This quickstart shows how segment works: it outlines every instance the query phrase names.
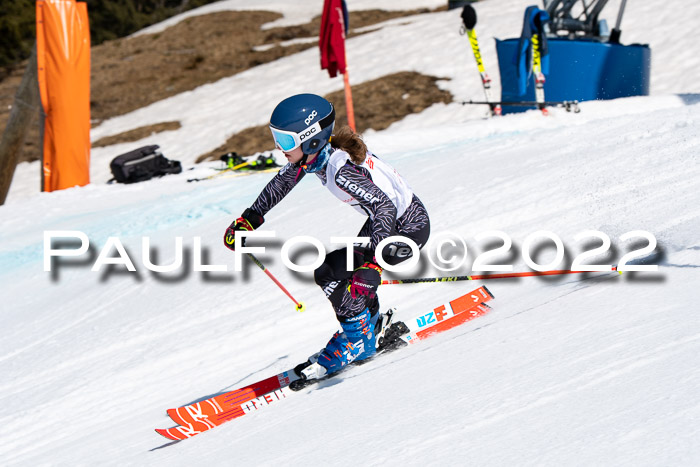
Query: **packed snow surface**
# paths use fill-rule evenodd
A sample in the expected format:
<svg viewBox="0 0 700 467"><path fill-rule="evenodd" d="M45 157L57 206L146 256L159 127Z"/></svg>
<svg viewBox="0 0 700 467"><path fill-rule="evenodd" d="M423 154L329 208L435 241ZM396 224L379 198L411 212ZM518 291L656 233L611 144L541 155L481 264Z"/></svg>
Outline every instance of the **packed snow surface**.
<svg viewBox="0 0 700 467"><path fill-rule="evenodd" d="M631 265L658 265L658 270L434 284L381 286L382 307L397 306L399 319L424 313L483 284L495 294L490 314L414 346L354 368L281 403L183 442L170 444L152 430L173 426L164 411L286 371L322 347L338 326L328 302L309 273L293 273L281 262L280 245L298 235L313 235L331 250L330 237L355 235L365 219L340 204L310 175L268 215L263 229L277 233L260 259L307 309L303 314L260 270L244 258L243 271L234 272L234 255L221 244L224 228L250 204L273 174L224 177L188 184L187 179L211 175L218 163L194 166L192 161L245 127L264 123L279 99L300 91L324 94L343 87L318 69L318 50L308 50L104 122L93 131L93 139L176 117L184 127L134 143L93 150L92 185L51 193L37 193L37 164L19 166L7 203L0 208L0 281L3 299L0 320L0 457L3 465L271 465L275 464L584 465L699 465L700 459L700 322L698 318L700 251L700 65L696 22L700 9L693 1L629 2L622 25L623 42L649 42L653 55L652 96L584 103L578 115L554 108L547 118L536 111L483 120L484 109L439 104L380 131L365 134L372 151L396 167L429 209L434 240L449 234L466 240L469 260L454 272L438 271L423 254L419 267L401 276L470 275L475 257L503 243L489 231L500 230L514 241L509 252L486 259L526 272L524 241L533 234L541 240L528 252L541 265L552 261L556 250L540 231L548 231L562 239L566 255L553 269L568 269L576 256L601 244L589 231L601 231L612 240L610 249L584 262L615 266L628 252L635 255ZM358 83L404 69L450 78L440 82L460 100L481 97L477 68L459 29L459 9L392 20L378 30L347 41L352 79ZM184 161L184 173L133 185L107 185L109 159L143 144L160 144L166 156ZM518 36L524 8L533 2L489 0L477 3L479 34L488 68L497 76L493 38ZM76 258L60 258L45 272L45 233L49 231L79 231L89 239L90 249ZM320 12L322 1L290 2L259 0L254 7L283 12L282 24L305 21ZM437 7L445 1L382 1L382 8ZM189 13L250 8L251 2L228 0ZM122 264L90 269L118 256L121 243L135 273ZM151 272L145 264L174 265L181 250L184 263L171 272ZM638 231L647 231L658 243L651 253L633 254L649 243ZM613 25L619 2L611 1L604 12ZM301 265L314 261L313 249L294 256ZM227 271L195 272L196 264L215 265ZM375 7L376 2L350 1L350 9Z"/></svg>

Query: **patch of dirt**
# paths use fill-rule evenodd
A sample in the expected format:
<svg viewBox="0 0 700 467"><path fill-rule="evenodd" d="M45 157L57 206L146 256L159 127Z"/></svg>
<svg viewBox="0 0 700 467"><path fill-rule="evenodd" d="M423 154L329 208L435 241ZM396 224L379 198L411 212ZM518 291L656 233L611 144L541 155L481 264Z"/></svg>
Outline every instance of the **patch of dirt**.
<svg viewBox="0 0 700 467"><path fill-rule="evenodd" d="M381 130L410 114L420 112L435 103L450 103L454 99L450 92L438 88L436 81L442 79L413 72L401 72L357 85L352 86L353 104L357 132L361 133L368 129ZM213 151L198 158L197 162L208 160L219 160L220 155L230 152L235 152L242 156L275 149L268 125L262 125L243 130L229 138L226 143ZM347 118L344 91L338 91L325 96L336 107L336 127L347 125Z"/></svg>
<svg viewBox="0 0 700 467"><path fill-rule="evenodd" d="M317 40L285 46L280 42L301 38L317 38L320 25L320 15L305 25L261 30L261 26L280 17L278 13L259 11L230 11L192 17L160 33L113 40L91 48L91 114L94 126L105 119L124 114L157 101L246 70L317 45ZM350 37L360 34L355 30L394 18L444 10L443 6L436 10L385 11L375 10L350 12ZM4 130L26 63L15 68L0 84L0 127ZM40 158L38 119L34 123L27 136L21 160L36 160ZM371 101L382 101L385 97L378 92ZM272 44L273 46L262 50L255 47ZM362 104L356 100L356 113ZM114 143L122 141L115 136Z"/></svg>
<svg viewBox="0 0 700 467"><path fill-rule="evenodd" d="M102 138L92 143L92 147L104 147L116 144L137 141L150 135L164 131L170 131L180 129L181 125L179 121L169 121L141 127L121 133Z"/></svg>
<svg viewBox="0 0 700 467"><path fill-rule="evenodd" d="M262 11L225 11L212 14L191 17L160 33L110 41L96 47L93 53L91 93L91 111L93 119L100 120L129 112L149 104L241 72L318 45L317 41L282 46L279 42L301 38L317 38L320 25L320 15L305 25L261 30L261 26L282 17L277 13ZM386 21L393 18L416 14L425 10L390 12L379 10L352 12L350 23L354 26L350 36L355 35L354 29ZM275 44L264 50L255 50L256 46ZM125 86L129 86L129 92L125 92Z"/></svg>

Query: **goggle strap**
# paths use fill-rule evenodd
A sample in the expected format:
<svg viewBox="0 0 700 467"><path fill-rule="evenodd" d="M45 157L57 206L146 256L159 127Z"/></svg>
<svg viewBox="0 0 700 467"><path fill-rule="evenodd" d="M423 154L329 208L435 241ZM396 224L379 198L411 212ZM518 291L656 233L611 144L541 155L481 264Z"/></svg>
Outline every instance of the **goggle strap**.
<svg viewBox="0 0 700 467"><path fill-rule="evenodd" d="M331 103L331 112L325 117L319 121L320 126L322 130L329 126L334 122L335 118L335 109Z"/></svg>

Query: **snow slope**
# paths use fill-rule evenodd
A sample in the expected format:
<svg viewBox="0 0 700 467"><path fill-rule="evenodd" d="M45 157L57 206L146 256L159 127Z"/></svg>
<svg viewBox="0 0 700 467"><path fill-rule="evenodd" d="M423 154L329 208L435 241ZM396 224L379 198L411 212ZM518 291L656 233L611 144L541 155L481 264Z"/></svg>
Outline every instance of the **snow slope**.
<svg viewBox="0 0 700 467"><path fill-rule="evenodd" d="M652 43L654 57L666 57L665 67L654 64L653 96L583 104L580 115L554 110L548 119L534 112L485 121L457 105L436 106L367 137L371 148L397 168L429 208L434 236L449 230L468 241L470 262L455 273L469 274L471 262L489 243L473 236L496 228L514 239L513 255L495 259L526 271L520 252L524 239L535 231L550 230L562 238L568 253L562 269L587 246L575 234L594 228L611 236L613 252L593 261L613 264L637 246L619 239L626 231L647 230L658 240L657 250L643 260L660 266L658 272L607 274L488 282L495 297L491 314L421 344L368 363L288 401L181 443L169 444L152 430L171 426L165 410L284 371L321 347L337 327L329 305L309 275L289 272L279 258L280 242L298 235L314 235L330 248L329 237L355 234L364 219L338 204L311 176L269 214L264 229L276 231L278 239L261 258L293 294L308 304L303 314L253 265L234 273L232 254L221 246L222 231L255 197L271 174L186 183L186 178L209 173L203 166L176 176L130 186L106 185L105 167L96 167L93 185L54 193L33 193L38 182L30 176L31 164L18 170L8 204L0 208L0 282L4 299L0 317L0 452L3 465L269 465L273 464L688 465L700 463L700 408L700 323L696 315L700 261L700 101L697 63L683 61L696 46L692 7L675 2L676 54L647 30L641 15L662 3L629 4L622 37ZM155 121L160 111L192 123L186 130L156 141L184 159L190 147L202 152L244 121L221 122L227 99L240 98L260 124L280 97L302 89L323 93L343 86L313 71L281 81L268 78L270 72L283 74L317 60L309 50L104 123L101 136ZM436 50L432 57L393 50L400 60L384 60L375 69L350 56L355 76L370 79L408 66L456 79L446 83L459 98L479 94L471 57L447 62L442 50L458 27L458 12L446 12L393 22L382 30L349 41L370 59L371 42L391 36L421 37ZM406 317L456 298L480 284L464 283L382 286L381 301ZM45 230L78 230L89 236L91 251L70 264L59 264L52 273L43 271ZM507 25L515 35L526 3L489 0L478 5L481 23ZM119 237L137 271L90 269L109 237ZM185 264L172 273L152 273L142 263L142 238L147 236L160 264L170 264L176 256L175 237L183 237ZM205 264L226 265L228 272L193 272L194 238L200 236ZM115 146L95 153L95 166L122 150ZM439 274L426 261L414 275ZM554 257L550 248L537 257L542 264ZM311 262L311 255L302 253L299 263Z"/></svg>

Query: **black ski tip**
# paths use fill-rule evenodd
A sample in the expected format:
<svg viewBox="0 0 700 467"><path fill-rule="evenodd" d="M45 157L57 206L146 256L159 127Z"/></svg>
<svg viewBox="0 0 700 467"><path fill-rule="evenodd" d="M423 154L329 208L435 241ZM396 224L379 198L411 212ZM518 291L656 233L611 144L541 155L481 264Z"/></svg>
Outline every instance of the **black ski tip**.
<svg viewBox="0 0 700 467"><path fill-rule="evenodd" d="M472 30L475 26L477 21L477 17L475 9L469 4L466 4L463 9L461 15L464 25L467 30Z"/></svg>
<svg viewBox="0 0 700 467"><path fill-rule="evenodd" d="M495 299L495 297L491 291L485 286L483 286L484 290L490 295L492 299Z"/></svg>

